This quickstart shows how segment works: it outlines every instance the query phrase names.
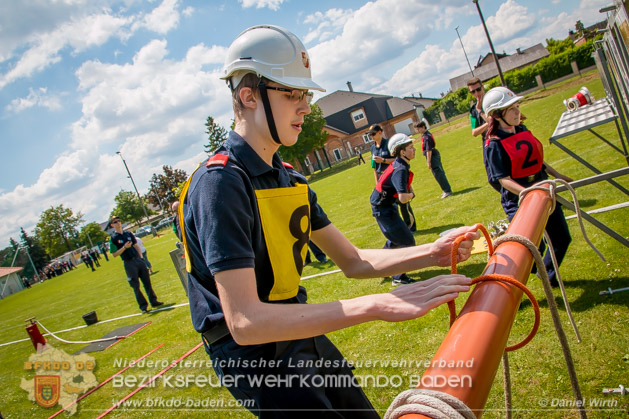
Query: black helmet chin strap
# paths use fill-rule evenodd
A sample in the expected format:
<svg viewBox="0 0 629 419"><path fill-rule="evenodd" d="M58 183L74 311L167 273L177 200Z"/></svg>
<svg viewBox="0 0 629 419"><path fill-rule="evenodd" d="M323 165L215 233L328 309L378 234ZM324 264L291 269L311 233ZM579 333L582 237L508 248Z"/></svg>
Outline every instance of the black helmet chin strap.
<svg viewBox="0 0 629 419"><path fill-rule="evenodd" d="M503 109L499 109L498 112L500 112L499 119L500 117L501 121L510 127L514 127L515 126L511 124L506 121L503 114Z"/></svg>
<svg viewBox="0 0 629 419"><path fill-rule="evenodd" d="M275 143L279 145L282 145L277 132L267 92L266 85L262 78L260 76L258 86L262 102L265 112L268 127L272 138Z"/></svg>

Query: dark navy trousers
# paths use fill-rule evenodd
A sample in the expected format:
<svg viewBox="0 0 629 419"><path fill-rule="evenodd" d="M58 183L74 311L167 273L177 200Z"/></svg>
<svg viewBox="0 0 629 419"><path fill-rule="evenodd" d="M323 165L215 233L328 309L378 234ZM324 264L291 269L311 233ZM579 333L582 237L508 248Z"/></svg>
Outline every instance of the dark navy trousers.
<svg viewBox="0 0 629 419"><path fill-rule="evenodd" d="M564 258L571 241L571 236L561 205L557 203L555 209L550 215L545 229L552 243L559 267ZM557 286L558 282L556 278L556 272L552 262L550 251L545 254L543 259L550 281L553 286ZM503 205L504 210L507 215L510 222L516 214L518 206L508 206L507 208ZM546 247L544 240L542 240L539 247L540 254L543 255Z"/></svg>
<svg viewBox="0 0 629 419"><path fill-rule="evenodd" d="M443 192L451 193L452 191L451 187L449 183L444 170L442 166L440 154L437 149L433 149L431 155L431 170L434 177L437 181L441 188Z"/></svg>
<svg viewBox="0 0 629 419"><path fill-rule="evenodd" d="M229 336L211 345L204 340L206 351L210 356L215 372L233 396L255 415L261 418L293 418L297 417L374 419L380 417L374 409L353 375L352 368L332 342L325 336L255 345L240 346Z"/></svg>
<svg viewBox="0 0 629 419"><path fill-rule="evenodd" d="M140 258L136 258L129 260L123 260L124 268L127 275L127 279L134 292L136 300L141 310L146 310L148 306L147 301L140 289L140 279L144 288L148 298L152 305L155 306L158 301L151 284L150 277L146 264Z"/></svg>
<svg viewBox="0 0 629 419"><path fill-rule="evenodd" d="M372 206L372 212L382 232L387 240L384 246L385 249L390 248L400 248L414 246L415 244L415 240L407 224L403 221L398 212L397 205L391 207L381 208ZM400 279L404 274L393 275L393 279Z"/></svg>

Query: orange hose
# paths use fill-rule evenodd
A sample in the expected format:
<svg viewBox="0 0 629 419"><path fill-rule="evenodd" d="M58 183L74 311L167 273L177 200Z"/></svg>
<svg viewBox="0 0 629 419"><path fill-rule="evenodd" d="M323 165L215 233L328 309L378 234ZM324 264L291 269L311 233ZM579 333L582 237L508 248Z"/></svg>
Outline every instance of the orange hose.
<svg viewBox="0 0 629 419"><path fill-rule="evenodd" d="M522 290L527 296L531 302L534 309L535 317L534 324L532 329L528 336L519 343L505 348L505 352L516 350L521 348L531 341L539 329L541 315L540 314L539 305L535 297L527 287L513 278L505 275L492 274L490 275L484 275L473 279L471 285L486 281L499 281L506 282ZM465 239L464 235L455 239L453 243L451 255L451 274L457 274L457 256L459 245ZM482 232L487 242L488 248L489 256L493 256L494 250L493 244L489 234L485 227L478 222L474 227ZM455 301L453 300L448 303L450 318L450 327L455 322L457 315Z"/></svg>

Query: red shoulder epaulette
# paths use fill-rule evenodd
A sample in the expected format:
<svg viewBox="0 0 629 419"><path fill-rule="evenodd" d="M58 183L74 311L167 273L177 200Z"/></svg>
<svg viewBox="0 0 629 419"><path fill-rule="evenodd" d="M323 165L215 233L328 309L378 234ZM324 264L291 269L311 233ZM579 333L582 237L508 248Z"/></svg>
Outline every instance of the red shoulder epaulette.
<svg viewBox="0 0 629 419"><path fill-rule="evenodd" d="M496 139L500 140L500 137L496 136L490 136L492 137L488 137L486 138L485 147L487 147L489 145L490 141Z"/></svg>
<svg viewBox="0 0 629 419"><path fill-rule="evenodd" d="M282 163L284 166L285 167L290 169L294 169L294 168L291 164L286 162L282 162Z"/></svg>
<svg viewBox="0 0 629 419"><path fill-rule="evenodd" d="M215 155L211 157L208 161L206 165L208 168L212 166L218 165L225 166L227 163L228 159L228 155L222 154L215 154Z"/></svg>

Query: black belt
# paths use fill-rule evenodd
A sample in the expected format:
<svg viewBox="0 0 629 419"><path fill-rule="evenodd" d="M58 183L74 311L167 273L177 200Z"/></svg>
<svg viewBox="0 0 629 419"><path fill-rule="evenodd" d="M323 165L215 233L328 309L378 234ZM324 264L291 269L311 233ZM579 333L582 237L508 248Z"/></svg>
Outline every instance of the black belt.
<svg viewBox="0 0 629 419"><path fill-rule="evenodd" d="M220 340L231 335L224 319L222 319L218 324L209 330L202 333L202 335L208 345L212 345L217 343Z"/></svg>
<svg viewBox="0 0 629 419"><path fill-rule="evenodd" d="M529 183L533 182L540 179L542 177L540 172L537 173L526 177L520 178L517 180L523 181Z"/></svg>

